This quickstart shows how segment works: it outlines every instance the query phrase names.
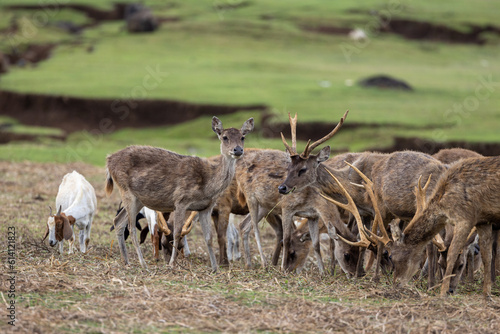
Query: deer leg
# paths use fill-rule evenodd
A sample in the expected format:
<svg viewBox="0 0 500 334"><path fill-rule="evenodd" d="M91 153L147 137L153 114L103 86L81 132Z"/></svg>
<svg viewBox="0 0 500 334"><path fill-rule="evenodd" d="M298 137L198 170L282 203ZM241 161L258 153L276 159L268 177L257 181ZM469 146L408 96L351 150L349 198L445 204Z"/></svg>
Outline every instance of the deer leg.
<svg viewBox="0 0 500 334"><path fill-rule="evenodd" d="M497 254L498 242L499 230L494 229L493 231L492 229L492 250L491 271L491 277L492 283L494 286L496 279L496 266Z"/></svg>
<svg viewBox="0 0 500 334"><path fill-rule="evenodd" d="M187 236L184 236L183 239L184 247L183 245L184 255L186 258L191 254L188 244L187 240Z"/></svg>
<svg viewBox="0 0 500 334"><path fill-rule="evenodd" d="M283 210L284 211L282 215L283 231L283 249L282 264L281 269L284 273L286 271L286 267L288 262L288 256L290 247L291 239L292 228L293 220L293 214L287 211Z"/></svg>
<svg viewBox="0 0 500 334"><path fill-rule="evenodd" d="M244 249L245 265L247 269L253 268L252 267L249 242L249 235L251 228L251 218L249 213L240 223L239 226L240 233Z"/></svg>
<svg viewBox="0 0 500 334"><path fill-rule="evenodd" d="M436 282L435 276L436 268L436 259L437 255L436 248L431 241L427 245L427 255L428 265L427 269L428 273L428 289L432 289L434 286Z"/></svg>
<svg viewBox="0 0 500 334"><path fill-rule="evenodd" d="M128 215L126 209L122 209L119 213L114 219L113 223L115 227L115 231L122 259L126 265L130 264L129 263L126 246L125 243L124 232L128 222Z"/></svg>
<svg viewBox="0 0 500 334"><path fill-rule="evenodd" d="M465 222L460 229L456 226L462 226L458 223L455 225L454 234L452 241L448 249L446 269L441 287L441 291L440 293L441 297L445 297L450 290L450 286L452 274L454 267L460 252L463 249L467 239L468 235L472 228L469 224Z"/></svg>
<svg viewBox="0 0 500 334"><path fill-rule="evenodd" d="M371 279L375 282L379 282L380 280L380 271L381 267L382 257L384 250L384 245L380 241L378 242L377 243L376 263L375 268L375 274L373 278Z"/></svg>
<svg viewBox="0 0 500 334"><path fill-rule="evenodd" d="M491 224L484 224L476 226L479 237L479 242L480 250L484 268L483 294L485 298L491 298L492 275L491 271L492 267L492 246L493 242L492 237L492 228Z"/></svg>
<svg viewBox="0 0 500 334"><path fill-rule="evenodd" d="M123 207L127 209L128 215L127 213L129 223L128 228L129 226L129 232L131 235L133 244L136 250L137 255L140 263L143 268L147 270L147 265L142 255L142 252L140 248L139 242L137 238L137 230L135 226L136 220L136 216L139 211L142 207L142 204L138 203L138 202L134 197L134 200L129 202L127 206Z"/></svg>
<svg viewBox="0 0 500 334"><path fill-rule="evenodd" d="M199 212L199 219L202 229L204 237L207 247L210 259L213 273L217 272L218 268L217 260L213 251L212 246L212 238L211 221L211 217L212 207L208 209Z"/></svg>
<svg viewBox="0 0 500 334"><path fill-rule="evenodd" d="M182 228L186 219L186 211L187 207L183 206L177 205L175 210L173 213L174 217L173 222L173 244L172 251L169 263L170 266L175 266L175 262L176 260L179 247Z"/></svg>
<svg viewBox="0 0 500 334"><path fill-rule="evenodd" d="M229 212L225 211L219 211L218 216L212 216L216 229L218 241L219 249L219 264L227 266L229 263L227 253L227 229L229 218Z"/></svg>
<svg viewBox="0 0 500 334"><path fill-rule="evenodd" d="M331 275L333 276L335 275L336 263L337 262L335 258L335 243L333 239L329 238L329 242L330 258L330 267Z"/></svg>
<svg viewBox="0 0 500 334"><path fill-rule="evenodd" d="M276 242L275 247L272 258L272 265L275 266L278 264L279 258L281 252L282 246L283 232L283 228L281 220L281 219L277 216L273 214L267 218L268 223L270 224L274 231L276 236Z"/></svg>
<svg viewBox="0 0 500 334"><path fill-rule="evenodd" d="M252 205L251 208L249 203L249 208L250 214L252 221L253 224L255 237L259 253L261 260L262 267L266 267L266 261L262 248L261 243L260 232L258 226L259 221L263 218L264 215L260 215L259 212L259 206L257 205Z"/></svg>
<svg viewBox="0 0 500 334"><path fill-rule="evenodd" d="M319 231L318 220L317 218L315 219L308 219L308 225L312 243L316 258L319 271L322 276L325 272L321 253L320 244Z"/></svg>

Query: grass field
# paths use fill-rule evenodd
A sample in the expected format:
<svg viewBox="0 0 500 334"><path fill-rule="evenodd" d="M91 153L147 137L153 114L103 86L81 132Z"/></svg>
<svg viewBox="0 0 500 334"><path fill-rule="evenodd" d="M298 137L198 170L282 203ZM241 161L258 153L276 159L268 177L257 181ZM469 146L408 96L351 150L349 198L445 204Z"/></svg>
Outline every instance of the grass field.
<svg viewBox="0 0 500 334"><path fill-rule="evenodd" d="M1 79L0 87L7 90L92 97L122 97L134 94L133 88L141 84L149 66L169 74L156 88L147 91L145 98L166 98L192 102L216 104L266 104L278 119L286 122L287 112L298 113L300 121L322 121L335 122L346 109L350 109L349 122L392 124L384 129L362 129L339 135L334 145L357 150L391 145L394 136L420 136L438 141L461 140L480 142L499 142L498 127L500 123L499 65L497 58L500 49L498 36L491 36L490 42L483 46L406 40L394 35L374 33L366 42L353 42L345 36L320 34L302 28L326 25L356 28L379 23L369 10L390 10L391 16L441 22L466 29L468 23L482 24L495 22L493 15L500 9L497 2L485 1L472 5L467 0L437 5L430 1L418 2L402 2L400 7L381 1L364 1L354 6L348 1L303 3L299 2L229 1L202 2L174 1L167 4L148 2L158 15L180 18L177 22L166 23L154 34L131 35L122 30L122 22L104 22L75 37L64 33L54 26L55 22L67 20L83 23L89 21L82 14L69 10L54 11L48 18L50 23L39 27L27 42L60 42L51 58L32 68L15 68ZM95 147L95 155L83 160L102 165L107 146L119 147L115 138L129 138L133 142L145 137L150 144L165 144L169 148L188 154L190 146L212 155L218 150L196 136L206 130L206 124L196 121L189 126L197 133L179 143L178 138L179 131L165 128L128 130L104 138L102 146ZM406 80L416 90L407 92L362 88L355 83L361 79L382 73ZM39 160L58 149L59 143L13 144L12 149L0 148L0 157L17 160L36 151L41 153ZM253 147L280 147L280 140L269 141L259 139ZM22 17L33 21L33 11L20 11ZM0 41L0 49L9 50L9 38ZM2 24L7 25L14 11L7 11ZM75 145L73 137L69 138L68 145ZM95 47L91 54L86 51L89 46ZM245 118L239 117L235 123L243 122ZM409 131L407 125L419 127Z"/></svg>
<svg viewBox="0 0 500 334"><path fill-rule="evenodd" d="M16 331L30 333L58 332L63 333L85 332L100 333L149 333L153 332L178 333L220 332L243 333L313 333L320 332L335 333L468 332L497 333L500 329L500 303L498 286L494 286L492 300L486 303L481 295L480 273L476 274L477 282L461 284L455 296L444 299L438 298L438 290L427 291L425 279L410 282L409 288L393 288L390 276L384 276L378 284L371 281L371 271L365 278L352 280L346 278L337 267L336 275L321 277L311 259L301 274L283 274L273 267L261 268L256 255L253 259L256 268L247 271L240 261L222 269L216 274L209 274L209 262L199 225L195 225L188 239L192 253L190 260L180 260L179 266L174 269L167 267L163 260L156 265L153 261L149 237L142 249L149 267L147 271L140 268L133 246L128 242L131 267L122 266L114 234L108 231L119 200L116 193L106 199L103 189L104 169L82 163L62 164L18 163L0 162L1 209L2 223L0 227L3 270L0 277L3 281L10 279L7 262L8 227L15 227L15 283ZM45 228L49 205L54 206L56 189L63 175L75 169L83 173L95 188L98 200L98 213L92 225L90 249L87 254L60 255L41 241ZM265 255L270 258L274 236L266 223L262 228ZM11 301L4 283L1 290L4 306ZM1 332L9 332L13 329L7 324L2 310ZM257 255L253 241L253 254Z"/></svg>

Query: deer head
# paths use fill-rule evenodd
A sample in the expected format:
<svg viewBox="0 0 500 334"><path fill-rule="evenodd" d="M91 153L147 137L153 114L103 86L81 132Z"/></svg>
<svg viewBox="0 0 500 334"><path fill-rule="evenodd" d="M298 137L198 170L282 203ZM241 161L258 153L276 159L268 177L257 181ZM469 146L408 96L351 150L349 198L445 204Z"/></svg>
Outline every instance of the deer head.
<svg viewBox="0 0 500 334"><path fill-rule="evenodd" d="M277 188L281 194L288 194L296 189L299 190L315 182L317 178L317 169L320 163L328 159L330 155L330 147L326 146L316 155L310 154L314 149L334 136L341 127L348 113L348 109L335 128L328 134L319 140L311 144L310 140L308 141L304 150L301 154L298 154L296 148L296 132L297 114L293 119L289 113L289 119L291 128L292 140L292 146L290 147L286 141L283 134L281 134L283 142L290 156L290 161L288 166L287 177L285 181Z"/></svg>
<svg viewBox="0 0 500 334"><path fill-rule="evenodd" d="M221 154L226 157L236 159L240 158L243 154L244 150L243 151L245 135L253 131L254 127L254 122L253 118L248 119L243 125L240 130L233 128L224 129L221 122L218 118L214 116L212 120L212 127L213 131L217 134L219 139L221 142Z"/></svg>

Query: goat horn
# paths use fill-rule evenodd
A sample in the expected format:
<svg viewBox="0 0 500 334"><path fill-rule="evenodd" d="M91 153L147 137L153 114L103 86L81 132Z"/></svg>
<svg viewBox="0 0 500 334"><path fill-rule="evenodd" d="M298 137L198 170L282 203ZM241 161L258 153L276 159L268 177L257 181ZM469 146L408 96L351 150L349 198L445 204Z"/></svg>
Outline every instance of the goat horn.
<svg viewBox="0 0 500 334"><path fill-rule="evenodd" d="M59 216L60 216L62 209L62 205L60 205L59 209L56 215Z"/></svg>
<svg viewBox="0 0 500 334"><path fill-rule="evenodd" d="M48 206L50 210L50 211L49 215L52 216L52 210L51 206Z"/></svg>

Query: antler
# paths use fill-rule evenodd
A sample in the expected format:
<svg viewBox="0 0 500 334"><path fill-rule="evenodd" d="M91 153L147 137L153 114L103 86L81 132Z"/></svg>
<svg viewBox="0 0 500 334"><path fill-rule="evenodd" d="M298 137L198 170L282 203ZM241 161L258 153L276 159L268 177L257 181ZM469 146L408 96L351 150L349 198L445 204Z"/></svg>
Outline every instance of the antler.
<svg viewBox="0 0 500 334"><path fill-rule="evenodd" d="M328 140L334 136L341 127L343 124L346 118L349 111L348 109L340 120L336 127L328 134L327 135L311 144L310 143L311 141L309 140L305 148L303 153L300 156L305 159L309 156L309 155L314 149L315 148Z"/></svg>
<svg viewBox="0 0 500 334"><path fill-rule="evenodd" d="M192 211L190 215L186 221L182 229L181 236L181 238L190 233L191 230L193 226L193 220L197 213L196 211Z"/></svg>
<svg viewBox="0 0 500 334"><path fill-rule="evenodd" d="M297 119L297 115L296 113L293 119L290 114L291 113L288 113L291 130L292 142L292 147L289 146L282 132L281 133L281 137L284 144L290 155L297 155L296 144L296 129Z"/></svg>
<svg viewBox="0 0 500 334"><path fill-rule="evenodd" d="M438 233L433 237L432 242L438 249L439 252L444 252L447 248L440 234Z"/></svg>
<svg viewBox="0 0 500 334"><path fill-rule="evenodd" d="M156 211L158 226L161 231L166 235L170 235L171 234L171 230L170 230L164 217L162 212L158 211Z"/></svg>
<svg viewBox="0 0 500 334"><path fill-rule="evenodd" d="M372 231L367 230L371 237L384 244L385 245L392 240L388 236L379 208L377 200L373 190L373 182L356 167L346 161L346 164L353 168L364 181L366 183L363 185L357 185L364 188L367 192L369 196L373 206L375 214ZM377 227L378 225L383 237L376 235Z"/></svg>
<svg viewBox="0 0 500 334"><path fill-rule="evenodd" d="M336 201L329 197L324 194L320 194L322 197L336 205L352 213L357 223L360 235L361 240L357 242L352 242L344 238L339 235L340 238L345 242L353 246L359 246L367 248L371 245L372 241L369 239L358 210L352 198L344 187L340 182L329 170L325 168L330 175L340 187L344 195L347 199L348 203L346 204Z"/></svg>
<svg viewBox="0 0 500 334"><path fill-rule="evenodd" d="M421 182L422 175L419 177L417 185L414 189L414 193L416 197L416 211L414 217L416 217L420 215L424 211L426 203L426 192L430 184L432 174L430 174L426 183L424 187L422 189ZM412 218L412 220L408 225L403 232L404 233L410 229L414 224L416 220Z"/></svg>

